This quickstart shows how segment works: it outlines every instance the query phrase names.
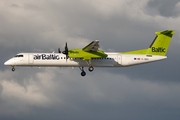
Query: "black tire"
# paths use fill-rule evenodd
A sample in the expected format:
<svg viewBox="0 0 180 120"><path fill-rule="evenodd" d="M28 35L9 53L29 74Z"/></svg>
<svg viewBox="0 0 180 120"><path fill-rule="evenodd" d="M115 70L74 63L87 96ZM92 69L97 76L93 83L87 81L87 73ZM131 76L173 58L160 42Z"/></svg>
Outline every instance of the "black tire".
<svg viewBox="0 0 180 120"><path fill-rule="evenodd" d="M85 76L86 74L86 72L82 71L81 74L81 76Z"/></svg>
<svg viewBox="0 0 180 120"><path fill-rule="evenodd" d="M89 68L90 73L91 72L95 69L91 66Z"/></svg>
<svg viewBox="0 0 180 120"><path fill-rule="evenodd" d="M15 68L12 68L13 73L15 70Z"/></svg>

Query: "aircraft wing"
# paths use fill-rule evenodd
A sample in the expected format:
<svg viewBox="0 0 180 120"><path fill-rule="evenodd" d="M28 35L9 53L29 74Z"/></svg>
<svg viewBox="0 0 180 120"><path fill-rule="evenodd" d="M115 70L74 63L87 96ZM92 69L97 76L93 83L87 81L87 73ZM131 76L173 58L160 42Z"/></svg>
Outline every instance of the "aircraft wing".
<svg viewBox="0 0 180 120"><path fill-rule="evenodd" d="M98 51L99 46L100 47L98 43L99 43L99 40L95 40L93 41L88 45L81 50L88 52L89 51Z"/></svg>
<svg viewBox="0 0 180 120"><path fill-rule="evenodd" d="M95 40L93 41L88 45L82 49L74 49L68 50L68 56L71 58L83 58L83 60L91 60L93 58L103 58L107 57L107 53L106 55L103 51L99 50L98 51L99 45L99 40Z"/></svg>

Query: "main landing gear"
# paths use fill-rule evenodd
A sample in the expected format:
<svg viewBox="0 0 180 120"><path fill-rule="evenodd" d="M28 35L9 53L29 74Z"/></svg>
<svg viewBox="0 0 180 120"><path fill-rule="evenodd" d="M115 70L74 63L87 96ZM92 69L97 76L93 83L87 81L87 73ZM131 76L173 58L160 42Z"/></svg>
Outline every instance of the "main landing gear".
<svg viewBox="0 0 180 120"><path fill-rule="evenodd" d="M84 67L79 67L82 72L81 71L81 76L83 76L83 78L86 74L85 70L84 72ZM95 69L91 66L89 68L90 73L91 72Z"/></svg>
<svg viewBox="0 0 180 120"><path fill-rule="evenodd" d="M95 69L91 66L89 68L90 73L91 72Z"/></svg>
<svg viewBox="0 0 180 120"><path fill-rule="evenodd" d="M94 69L93 66L91 64L91 60L87 61L89 60L85 60L85 61L88 65L89 67L88 69L91 73ZM84 67L80 68L82 67L79 67L82 72L81 71L81 76L85 76L86 74L85 70L84 72Z"/></svg>
<svg viewBox="0 0 180 120"><path fill-rule="evenodd" d="M87 61L89 60L85 60L85 61L88 65L89 66L89 70L91 73L94 69L91 64L91 60Z"/></svg>
<svg viewBox="0 0 180 120"><path fill-rule="evenodd" d="M82 67L79 67L82 72L81 71L81 76L85 76L86 74L85 70L84 72L84 67L80 68Z"/></svg>

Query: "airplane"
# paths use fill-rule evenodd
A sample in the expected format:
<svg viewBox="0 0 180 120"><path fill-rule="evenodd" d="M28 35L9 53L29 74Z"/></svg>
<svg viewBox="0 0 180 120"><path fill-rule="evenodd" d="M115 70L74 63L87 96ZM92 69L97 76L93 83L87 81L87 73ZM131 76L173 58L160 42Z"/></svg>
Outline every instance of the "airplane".
<svg viewBox="0 0 180 120"><path fill-rule="evenodd" d="M124 67L142 64L162 60L167 58L166 53L172 37L175 33L174 30L168 30L164 31L161 31L155 32L156 36L154 40L149 47L150 48L140 50L125 52L104 52L101 50L99 50L99 40L95 40L93 41L88 45L82 49L71 49L69 50L67 46L67 41L65 45L65 49L62 53L58 47L58 53L20 53L5 62L4 65L12 66L12 71L15 71L15 66L19 66L38 67L79 67L81 71L81 76L85 76L86 72L84 71L84 67L88 67L89 71L92 72L94 69L94 67Z"/></svg>

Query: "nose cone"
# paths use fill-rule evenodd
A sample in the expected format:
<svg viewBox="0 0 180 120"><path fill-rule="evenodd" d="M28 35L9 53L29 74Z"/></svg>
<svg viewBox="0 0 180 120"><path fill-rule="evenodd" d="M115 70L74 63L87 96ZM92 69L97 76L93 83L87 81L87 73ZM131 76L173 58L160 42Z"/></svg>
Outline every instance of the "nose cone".
<svg viewBox="0 0 180 120"><path fill-rule="evenodd" d="M4 65L12 65L12 61L9 60L5 62Z"/></svg>

